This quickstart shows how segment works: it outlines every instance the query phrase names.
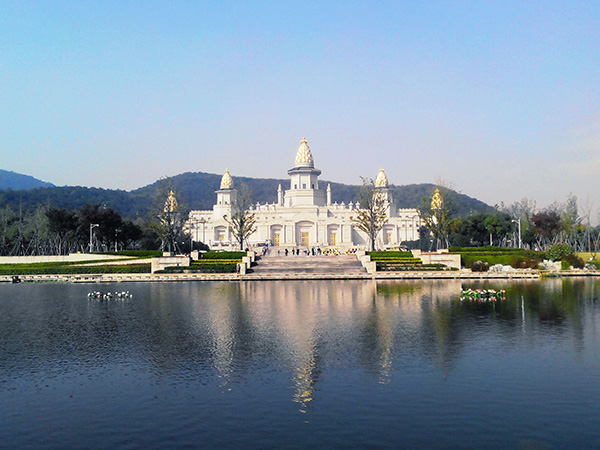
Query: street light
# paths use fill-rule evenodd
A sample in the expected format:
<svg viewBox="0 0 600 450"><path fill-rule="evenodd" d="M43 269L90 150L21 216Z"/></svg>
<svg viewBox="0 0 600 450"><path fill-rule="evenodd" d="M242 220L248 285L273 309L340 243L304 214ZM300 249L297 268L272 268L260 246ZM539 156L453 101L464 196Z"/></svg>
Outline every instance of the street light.
<svg viewBox="0 0 600 450"><path fill-rule="evenodd" d="M100 224L90 224L90 234L89 249L89 253L91 253L93 248L93 229L100 226L98 225Z"/></svg>
<svg viewBox="0 0 600 450"><path fill-rule="evenodd" d="M511 220L511 222L519 224L518 225L518 240L519 244L518 249L522 248L521 228L521 221L519 217L518 220Z"/></svg>

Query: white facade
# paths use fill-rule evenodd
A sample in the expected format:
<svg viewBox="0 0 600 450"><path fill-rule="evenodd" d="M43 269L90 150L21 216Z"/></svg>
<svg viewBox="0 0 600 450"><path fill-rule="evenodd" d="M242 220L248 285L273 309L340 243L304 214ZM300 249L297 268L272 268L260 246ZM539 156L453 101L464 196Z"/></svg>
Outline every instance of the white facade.
<svg viewBox="0 0 600 450"><path fill-rule="evenodd" d="M324 190L317 179L322 172L315 168L313 157L305 139L303 139L297 152L294 167L288 170L290 181L289 189L284 191L280 185L277 194L277 202L268 204L256 204L252 209L255 215L257 231L249 238L249 245L264 244L285 247L336 247L342 250L354 247L359 248L368 247L368 237L354 226L352 218L356 216L357 204L332 203L332 196L330 184ZM204 242L213 249L234 247L238 246L223 216L231 214L231 204L237 196L230 173L226 171L222 179L220 189L216 191L217 201L212 210L202 211L198 210L190 212L187 228L192 232L194 241ZM406 241L419 240L420 219L417 209L397 209L393 203L388 187L387 177L381 168L375 182L376 188L389 198L388 221L377 237L376 248L387 248L397 246Z"/></svg>

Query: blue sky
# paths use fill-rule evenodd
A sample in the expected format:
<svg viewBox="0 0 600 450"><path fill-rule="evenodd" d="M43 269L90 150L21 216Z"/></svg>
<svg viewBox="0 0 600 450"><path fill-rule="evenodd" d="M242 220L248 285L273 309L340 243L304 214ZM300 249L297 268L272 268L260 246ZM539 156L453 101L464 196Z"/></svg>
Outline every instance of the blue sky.
<svg viewBox="0 0 600 450"><path fill-rule="evenodd" d="M502 201L508 204L528 196L541 208L572 193L598 213L600 198L600 2L594 1L344 1L336 2L64 1L0 2L0 168L26 174L57 184L135 189L163 177L190 171L221 173L227 168L233 175L285 179L302 137L306 137L323 179L358 184L361 176L374 177L382 166L393 184L429 183L441 178L458 190L493 205Z"/></svg>

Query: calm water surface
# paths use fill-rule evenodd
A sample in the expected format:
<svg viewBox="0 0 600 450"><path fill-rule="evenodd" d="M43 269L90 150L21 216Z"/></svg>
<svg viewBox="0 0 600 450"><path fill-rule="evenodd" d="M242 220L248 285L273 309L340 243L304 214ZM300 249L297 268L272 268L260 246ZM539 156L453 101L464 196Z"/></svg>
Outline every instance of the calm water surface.
<svg viewBox="0 0 600 450"><path fill-rule="evenodd" d="M445 282L305 281L229 283L127 283L106 285L30 284L0 286L0 447L5 448L364 448L600 448L600 281L592 279L557 279L538 282ZM508 299L500 304L472 304L459 301L460 287L506 288ZM122 301L88 301L89 290L129 290L135 297Z"/></svg>

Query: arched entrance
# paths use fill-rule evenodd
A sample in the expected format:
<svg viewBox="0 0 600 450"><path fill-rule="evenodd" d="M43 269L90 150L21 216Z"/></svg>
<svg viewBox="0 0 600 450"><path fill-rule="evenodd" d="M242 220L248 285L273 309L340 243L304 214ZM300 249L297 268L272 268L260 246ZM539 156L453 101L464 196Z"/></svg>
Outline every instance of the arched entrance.
<svg viewBox="0 0 600 450"><path fill-rule="evenodd" d="M314 223L310 221L302 221L295 224L296 231L295 235L296 239L296 244L302 246L309 246L311 242L315 242L314 229Z"/></svg>
<svg viewBox="0 0 600 450"><path fill-rule="evenodd" d="M271 225L270 230L270 239L274 247L275 246L279 246L283 244L284 242L283 226L281 225Z"/></svg>
<svg viewBox="0 0 600 450"><path fill-rule="evenodd" d="M333 246L334 246L338 245L339 239L340 228L339 225L328 225L327 228L327 241L328 245Z"/></svg>

